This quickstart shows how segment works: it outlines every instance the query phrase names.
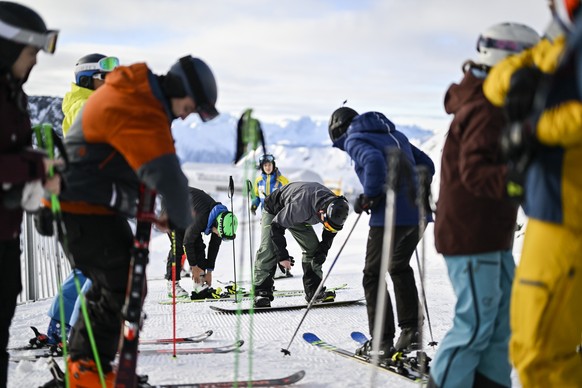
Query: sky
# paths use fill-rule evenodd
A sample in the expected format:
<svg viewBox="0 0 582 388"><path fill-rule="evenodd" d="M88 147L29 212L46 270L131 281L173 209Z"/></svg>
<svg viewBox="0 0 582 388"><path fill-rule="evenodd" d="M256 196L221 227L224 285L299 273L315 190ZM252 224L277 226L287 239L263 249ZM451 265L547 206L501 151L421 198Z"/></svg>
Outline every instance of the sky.
<svg viewBox="0 0 582 388"><path fill-rule="evenodd" d="M462 78L461 65L465 60L476 57L476 42L480 33L493 24L508 21L524 23L541 33L551 17L544 0L499 0L479 1L457 0L295 0L291 1L257 0L228 0L214 1L192 0L102 0L98 2L59 0L20 1L40 13L48 27L61 31L55 56L39 53L38 64L24 88L30 95L64 96L73 80L73 68L78 58L93 52L119 57L123 65L145 61L156 74L164 74L179 57L189 54L207 61L216 76L219 92L217 109L238 116L247 108L253 108L257 118L268 120L296 119L305 116L326 120L343 102L359 111L381 111L398 124L418 125L433 130L447 128L450 121L441 104L448 85Z"/></svg>

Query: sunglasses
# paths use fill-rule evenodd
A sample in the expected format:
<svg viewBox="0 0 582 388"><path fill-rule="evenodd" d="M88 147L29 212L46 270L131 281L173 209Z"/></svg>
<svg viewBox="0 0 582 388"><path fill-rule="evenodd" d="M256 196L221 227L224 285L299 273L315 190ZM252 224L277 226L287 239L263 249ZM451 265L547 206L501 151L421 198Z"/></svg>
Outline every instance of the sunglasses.
<svg viewBox="0 0 582 388"><path fill-rule="evenodd" d="M477 51L480 52L480 48L493 48L498 49L515 52L520 52L524 50L532 47L532 45L515 41L496 39L493 38L480 36L477 42Z"/></svg>
<svg viewBox="0 0 582 388"><path fill-rule="evenodd" d="M0 20L0 37L19 43L37 47L50 54L54 53L56 49L56 45L59 33L57 30L50 30L45 33L41 33L13 26Z"/></svg>

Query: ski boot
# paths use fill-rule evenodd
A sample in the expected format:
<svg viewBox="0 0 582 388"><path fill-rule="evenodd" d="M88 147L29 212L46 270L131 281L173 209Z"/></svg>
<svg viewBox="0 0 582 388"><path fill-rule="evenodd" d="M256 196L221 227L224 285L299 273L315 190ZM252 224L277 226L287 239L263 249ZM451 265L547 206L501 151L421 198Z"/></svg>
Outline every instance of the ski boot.
<svg viewBox="0 0 582 388"><path fill-rule="evenodd" d="M221 297L222 290L221 288L215 289L211 287L205 286L198 290L200 291L193 290L190 296L191 300L212 299L220 299Z"/></svg>
<svg viewBox="0 0 582 388"><path fill-rule="evenodd" d="M254 307L271 307L271 301L275 299L274 298L272 294L267 291L263 290L257 290L257 292L254 299Z"/></svg>
<svg viewBox="0 0 582 388"><path fill-rule="evenodd" d="M416 350L420 349L419 338L419 333L416 327L406 327L402 328L398 339L395 345L396 350L406 353Z"/></svg>
<svg viewBox="0 0 582 388"><path fill-rule="evenodd" d="M325 287L324 287L315 298L314 303L325 303L334 302L335 300L336 295L335 291L331 290L326 290ZM311 300L311 296L306 295L305 299L308 302L312 301Z"/></svg>
<svg viewBox="0 0 582 388"><path fill-rule="evenodd" d="M188 292L180 286L180 284L176 280L175 286L175 290L176 298L188 298L189 296ZM167 282L167 294L169 298L173 298L173 287L172 282L171 280Z"/></svg>

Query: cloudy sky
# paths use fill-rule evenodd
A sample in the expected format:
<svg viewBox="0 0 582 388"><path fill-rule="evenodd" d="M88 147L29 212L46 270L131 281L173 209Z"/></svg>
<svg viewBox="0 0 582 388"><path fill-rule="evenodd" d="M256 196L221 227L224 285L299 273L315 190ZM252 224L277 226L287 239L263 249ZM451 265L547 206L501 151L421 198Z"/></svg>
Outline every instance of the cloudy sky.
<svg viewBox="0 0 582 388"><path fill-rule="evenodd" d="M476 41L480 32L495 23L510 21L525 23L542 33L550 17L545 0L278 0L99 0L23 0L29 6L41 13L49 28L61 30L56 55L39 54L39 62L26 86L28 94L63 96L69 88L76 59L93 51L118 56L123 64L146 62L155 73L162 74L181 56L188 54L204 59L215 72L219 88L218 110L238 115L247 107L255 108L256 117L270 120L308 116L323 120L347 98L349 105L360 111L378 110L400 124L416 124L432 129L446 128L450 120L442 108L443 95L449 84L460 79L462 61L476 56Z"/></svg>

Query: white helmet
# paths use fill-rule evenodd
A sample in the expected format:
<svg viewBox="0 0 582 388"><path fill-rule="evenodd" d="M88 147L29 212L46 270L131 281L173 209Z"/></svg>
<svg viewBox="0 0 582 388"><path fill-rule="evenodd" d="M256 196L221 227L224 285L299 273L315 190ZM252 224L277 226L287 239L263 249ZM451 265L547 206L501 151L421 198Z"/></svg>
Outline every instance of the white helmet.
<svg viewBox="0 0 582 388"><path fill-rule="evenodd" d="M523 24L506 22L494 25L483 32L480 36L477 43L477 50L479 54L475 63L491 67L501 60L510 55L518 53L533 46L539 42L540 38L537 32L531 28Z"/></svg>

